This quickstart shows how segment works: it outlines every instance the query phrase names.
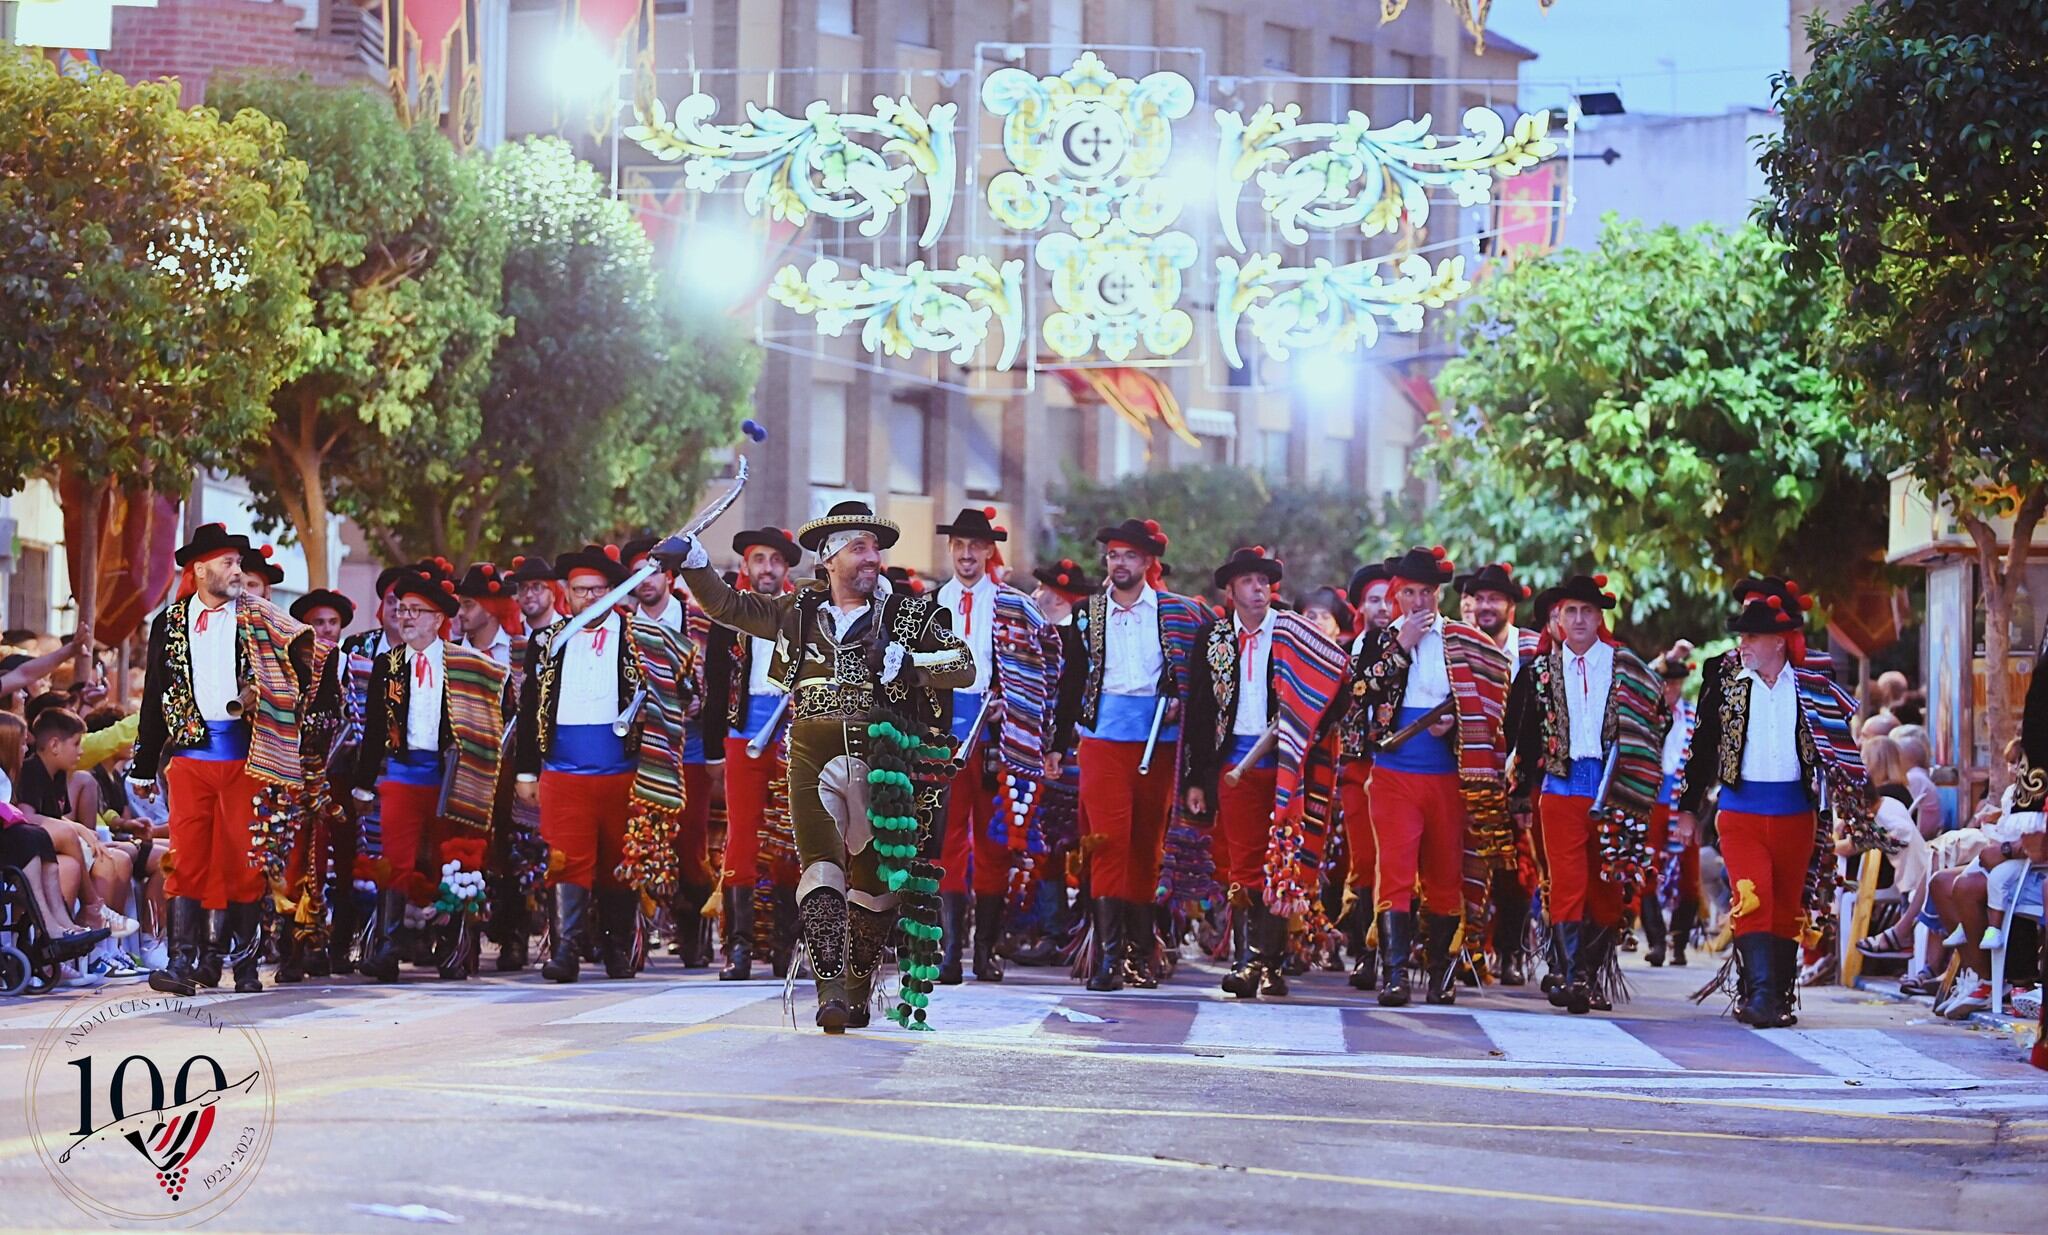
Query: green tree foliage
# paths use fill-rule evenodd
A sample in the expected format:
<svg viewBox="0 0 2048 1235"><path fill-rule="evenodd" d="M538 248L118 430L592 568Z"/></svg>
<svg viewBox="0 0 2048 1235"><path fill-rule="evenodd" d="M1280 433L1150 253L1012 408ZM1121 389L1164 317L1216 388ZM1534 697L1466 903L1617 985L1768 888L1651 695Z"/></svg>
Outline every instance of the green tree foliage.
<svg viewBox="0 0 2048 1235"><path fill-rule="evenodd" d="M1976 546L1986 610L1988 663L2007 664L2010 615L2035 528L2048 508L2048 414L2041 409L2042 365L2048 358L2048 65L2048 0L1897 0L1857 8L1838 26L1817 17L1808 27L1814 63L1803 79L1776 78L1774 95L1785 126L1762 157L1773 198L1761 212L1766 226L1789 245L1789 265L1807 275L1827 275L1838 306L1829 341L1858 419L1899 436L1916 479L1954 510ZM2005 672L1987 675L1993 751L2001 749L2018 723ZM1992 517L2013 519L2009 550L2001 556ZM1992 759L1994 787L2007 779L2002 759Z"/></svg>
<svg viewBox="0 0 2048 1235"><path fill-rule="evenodd" d="M1103 484L1070 475L1063 491L1056 494L1056 555L1087 563L1099 575L1101 548L1094 538L1098 530L1129 518L1156 519L1170 539L1166 559L1174 569L1167 585L1174 591L1217 598L1211 573L1236 548L1260 544L1286 564L1282 594L1296 600L1320 585L1345 586L1352 571L1368 556L1375 558L1401 551L1410 511L1388 511L1353 490L1318 486L1274 486L1260 472L1225 466L1197 466L1166 471L1146 472ZM1370 537L1361 549L1359 537L1370 529L1383 529L1383 548Z"/></svg>
<svg viewBox="0 0 2048 1235"><path fill-rule="evenodd" d="M387 98L365 87L319 87L302 78L251 76L213 79L208 100L224 111L252 109L284 124L289 152L308 166L306 196L314 224L299 255L310 271L315 342L276 393L266 455L249 476L261 512L290 525L306 554L310 576L317 585L332 580L326 552L329 513L350 513L373 531L387 528L394 485L413 491L446 482L443 473L399 474L407 443L431 439L449 453L469 449L480 433L479 405L492 352L508 325L498 311L502 232L491 219L474 161L460 160L446 138L430 127L407 127L396 117Z"/></svg>
<svg viewBox="0 0 2048 1235"><path fill-rule="evenodd" d="M181 110L175 84L128 85L109 73L64 79L47 61L0 49L0 491L16 490L31 471L64 468L97 495L118 484L183 493L195 468L227 465L267 425L271 394L303 348L305 276L295 258L309 231L301 190L306 168L289 158L281 126L255 113L223 120L210 109ZM97 529L88 527L76 589L82 618L95 611Z"/></svg>
<svg viewBox="0 0 2048 1235"><path fill-rule="evenodd" d="M1700 635L1733 580L1751 572L1789 573L1825 596L1870 575L1884 533L1884 460L1871 433L1851 422L1825 354L1826 303L1784 267L1781 249L1756 230L1649 228L1608 218L1598 246L1522 264L1482 285L1461 313L1455 332L1461 356L1447 363L1437 382L1449 411L1433 425L1440 438L1422 454L1442 483L1446 507L1430 515L1436 526L1484 529L1496 554L1516 561L1531 578L1547 583L1572 570L1601 569L1614 578L1631 619L1658 632Z"/></svg>

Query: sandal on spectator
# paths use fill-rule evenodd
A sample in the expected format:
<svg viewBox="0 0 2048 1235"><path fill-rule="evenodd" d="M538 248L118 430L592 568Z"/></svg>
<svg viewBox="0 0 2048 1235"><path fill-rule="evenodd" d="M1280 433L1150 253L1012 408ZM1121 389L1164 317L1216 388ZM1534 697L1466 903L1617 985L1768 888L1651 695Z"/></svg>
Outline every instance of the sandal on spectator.
<svg viewBox="0 0 2048 1235"><path fill-rule="evenodd" d="M1912 996L1927 996L1937 994L1941 983L1941 975L1923 968L1902 978L1899 987L1902 994Z"/></svg>
<svg viewBox="0 0 2048 1235"><path fill-rule="evenodd" d="M1883 931L1858 941L1855 946L1861 954L1870 957L1903 955L1911 949L1912 922L1895 923ZM1903 927L1906 934L1902 940L1899 933Z"/></svg>

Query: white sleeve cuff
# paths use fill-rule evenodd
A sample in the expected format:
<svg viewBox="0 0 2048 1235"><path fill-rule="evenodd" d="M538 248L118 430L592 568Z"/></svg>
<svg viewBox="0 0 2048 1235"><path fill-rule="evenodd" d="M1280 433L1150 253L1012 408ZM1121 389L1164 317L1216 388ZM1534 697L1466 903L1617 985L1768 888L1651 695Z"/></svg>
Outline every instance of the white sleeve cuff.
<svg viewBox="0 0 2048 1235"><path fill-rule="evenodd" d="M516 776L516 783L537 783L538 775L526 773L518 773Z"/></svg>

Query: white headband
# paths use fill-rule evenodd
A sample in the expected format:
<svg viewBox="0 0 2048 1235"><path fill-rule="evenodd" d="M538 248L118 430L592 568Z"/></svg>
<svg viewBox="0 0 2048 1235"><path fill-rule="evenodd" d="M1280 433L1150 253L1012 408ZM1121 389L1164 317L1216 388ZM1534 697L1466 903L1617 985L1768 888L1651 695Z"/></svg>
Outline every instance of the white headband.
<svg viewBox="0 0 2048 1235"><path fill-rule="evenodd" d="M873 537L875 533L866 529L853 529L829 534L824 542L820 562L827 561L860 537Z"/></svg>

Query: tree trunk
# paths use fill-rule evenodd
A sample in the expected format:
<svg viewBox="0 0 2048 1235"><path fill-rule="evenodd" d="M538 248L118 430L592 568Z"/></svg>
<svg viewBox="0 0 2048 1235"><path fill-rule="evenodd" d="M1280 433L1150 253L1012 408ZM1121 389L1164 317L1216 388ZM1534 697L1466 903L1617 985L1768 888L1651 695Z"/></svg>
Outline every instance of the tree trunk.
<svg viewBox="0 0 2048 1235"><path fill-rule="evenodd" d="M270 465L272 484L307 563L309 588L333 587L328 558L329 511L324 491L324 451L317 437L318 395L309 387L295 392L296 416L290 420L279 417L270 430Z"/></svg>
<svg viewBox="0 0 2048 1235"><path fill-rule="evenodd" d="M1974 515L1959 512L1959 519L1975 543L1985 611L1986 718L1989 741L1989 794L1996 798L2012 780L2004 752L2019 726L2009 682L2011 647L2011 622L2016 590L2023 586L2034 530L2048 505L2048 487L2025 494L2015 514L2011 540L2001 563L1996 534L1988 522Z"/></svg>
<svg viewBox="0 0 2048 1235"><path fill-rule="evenodd" d="M81 512L82 542L79 546L80 577L72 580L72 588L77 607L76 627L82 630L92 622L96 613L100 541L102 533L100 516L102 505L113 486L111 481L103 481L88 488L85 509ZM94 651L92 641L86 641L78 647L74 681L89 683Z"/></svg>

